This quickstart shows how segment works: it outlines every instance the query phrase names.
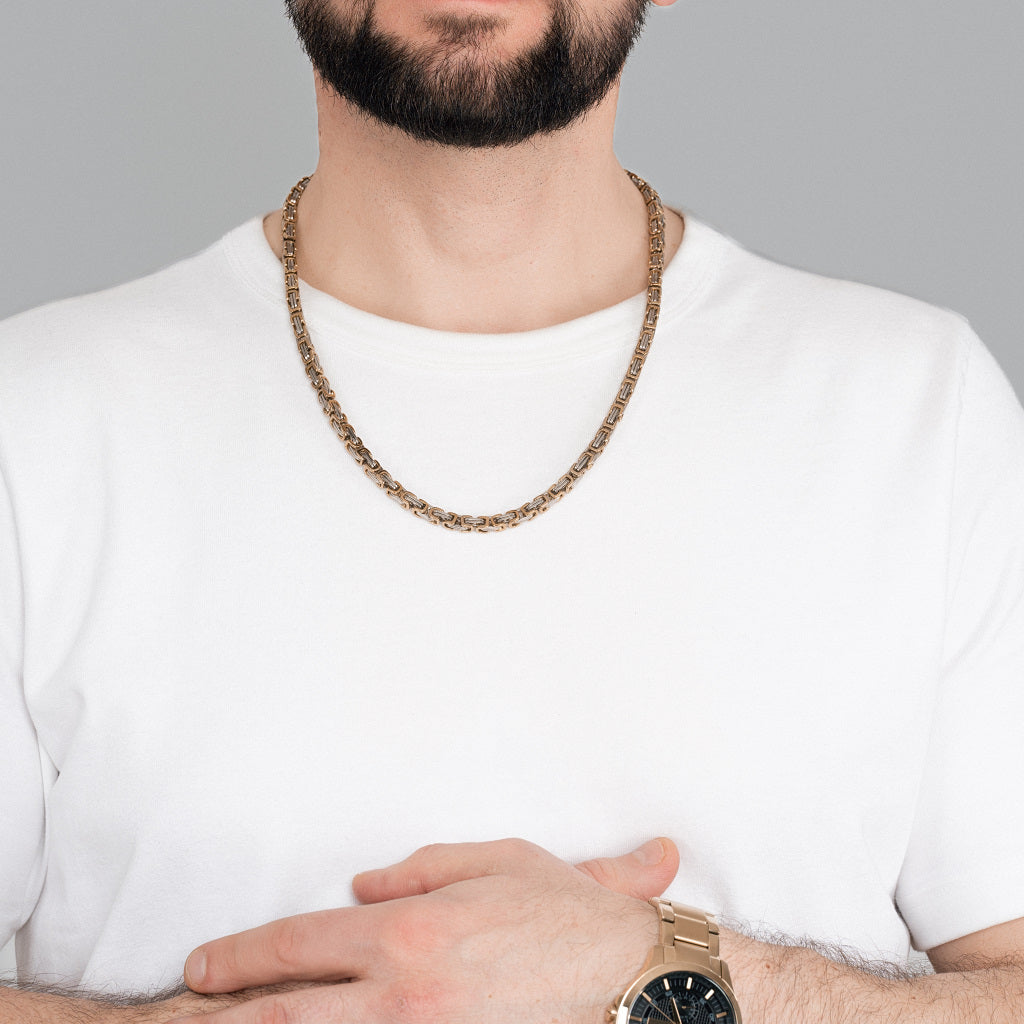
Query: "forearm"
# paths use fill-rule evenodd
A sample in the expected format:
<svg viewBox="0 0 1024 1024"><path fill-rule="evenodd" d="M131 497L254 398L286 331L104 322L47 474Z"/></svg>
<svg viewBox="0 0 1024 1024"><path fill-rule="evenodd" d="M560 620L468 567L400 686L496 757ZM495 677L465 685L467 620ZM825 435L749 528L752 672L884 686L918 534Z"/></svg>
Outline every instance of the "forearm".
<svg viewBox="0 0 1024 1024"><path fill-rule="evenodd" d="M69 991L45 990L36 987L18 988L0 985L0 1024L165 1024L186 1014L198 1014L219 1009L239 1001L239 996L200 996L188 991L182 985L178 990L165 992L147 999L93 997Z"/></svg>
<svg viewBox="0 0 1024 1024"><path fill-rule="evenodd" d="M953 1024L1019 1024L1024 1018L1024 966L1013 964L985 967L969 971L907 977L884 976L848 963L840 963L808 948L765 943L722 929L722 954L729 964L745 1024Z"/></svg>
<svg viewBox="0 0 1024 1024"><path fill-rule="evenodd" d="M142 1006L126 1006L106 1001L3 987L0 991L0 1024L140 1024L151 1021L155 1023L173 1020L173 1012L168 1012L166 1016L146 1015L152 1007Z"/></svg>

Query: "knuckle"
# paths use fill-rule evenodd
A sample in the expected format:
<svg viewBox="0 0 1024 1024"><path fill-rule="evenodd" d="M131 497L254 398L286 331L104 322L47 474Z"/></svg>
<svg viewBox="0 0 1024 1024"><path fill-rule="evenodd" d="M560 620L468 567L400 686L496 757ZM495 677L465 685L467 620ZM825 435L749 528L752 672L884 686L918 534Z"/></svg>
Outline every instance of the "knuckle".
<svg viewBox="0 0 1024 1024"><path fill-rule="evenodd" d="M619 878L615 863L609 858L596 858L585 863L581 868L597 882L605 886Z"/></svg>
<svg viewBox="0 0 1024 1024"><path fill-rule="evenodd" d="M536 849L535 845L524 839L519 837L510 837L499 841L498 840L501 850L510 856L517 856L521 857L532 856Z"/></svg>
<svg viewBox="0 0 1024 1024"><path fill-rule="evenodd" d="M420 893L426 893L435 888L435 880L439 867L444 861L449 852L449 847L445 844L436 843L427 845L416 850L403 865L403 872L408 878L412 889Z"/></svg>
<svg viewBox="0 0 1024 1024"><path fill-rule="evenodd" d="M298 1024L298 1019L287 1002L281 999L263 1000L256 1008L253 1024Z"/></svg>
<svg viewBox="0 0 1024 1024"><path fill-rule="evenodd" d="M387 1012L384 1018L404 1024L444 1024L453 1019L452 1008L452 1001L444 984L435 978L418 978L407 980L392 987L387 996Z"/></svg>
<svg viewBox="0 0 1024 1024"><path fill-rule="evenodd" d="M432 860L443 854L447 847L447 844L439 843L431 843L418 848L412 855L412 859L421 860Z"/></svg>
<svg viewBox="0 0 1024 1024"><path fill-rule="evenodd" d="M301 917L291 917L280 920L269 937L269 954L278 965L288 972L302 967L307 927L305 919Z"/></svg>
<svg viewBox="0 0 1024 1024"><path fill-rule="evenodd" d="M519 837L512 837L496 841L495 849L497 860L507 869L512 867L535 866L544 856L544 851L535 844Z"/></svg>
<svg viewBox="0 0 1024 1024"><path fill-rule="evenodd" d="M409 856L405 863L405 867L415 873L428 874L436 864L442 862L448 851L448 845L439 843L434 843L420 847Z"/></svg>
<svg viewBox="0 0 1024 1024"><path fill-rule="evenodd" d="M386 954L392 960L407 960L413 955L420 958L439 952L450 945L449 929L442 916L433 909L409 905L393 915L381 928L380 938Z"/></svg>

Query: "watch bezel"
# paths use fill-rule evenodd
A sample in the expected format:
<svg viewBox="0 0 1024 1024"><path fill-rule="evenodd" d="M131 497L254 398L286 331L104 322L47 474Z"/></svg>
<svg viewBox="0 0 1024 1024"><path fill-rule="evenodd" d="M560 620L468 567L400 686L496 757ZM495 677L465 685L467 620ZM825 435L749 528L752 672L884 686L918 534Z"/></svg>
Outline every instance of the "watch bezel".
<svg viewBox="0 0 1024 1024"><path fill-rule="evenodd" d="M735 1024L742 1024L741 1012L734 992L729 982L723 977L712 973L708 965L696 962L678 961L671 964L658 964L646 970L636 978L623 995L616 1010L614 1024L630 1024L629 1017L630 1009L640 994L651 982L663 977L676 974L695 975L706 978L708 982L722 990L729 1002L735 1018Z"/></svg>

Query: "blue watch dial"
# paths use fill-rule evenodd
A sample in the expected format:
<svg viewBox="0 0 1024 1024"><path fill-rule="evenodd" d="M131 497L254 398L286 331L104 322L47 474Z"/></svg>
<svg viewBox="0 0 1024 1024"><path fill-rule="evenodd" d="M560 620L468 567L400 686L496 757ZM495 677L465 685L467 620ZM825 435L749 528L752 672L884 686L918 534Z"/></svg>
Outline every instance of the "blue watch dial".
<svg viewBox="0 0 1024 1024"><path fill-rule="evenodd" d="M699 973L688 971L674 971L660 976L646 985L636 997L629 1009L629 1024L737 1024L737 1014L730 999L715 980Z"/></svg>

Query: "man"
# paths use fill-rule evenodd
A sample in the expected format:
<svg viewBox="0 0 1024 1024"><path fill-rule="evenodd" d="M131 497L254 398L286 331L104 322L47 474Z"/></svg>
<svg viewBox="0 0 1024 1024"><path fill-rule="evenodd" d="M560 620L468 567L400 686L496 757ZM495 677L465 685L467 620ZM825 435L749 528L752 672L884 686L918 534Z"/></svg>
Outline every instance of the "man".
<svg viewBox="0 0 1024 1024"><path fill-rule="evenodd" d="M277 213L242 226L206 252L147 280L9 320L0 339L0 699L3 703L2 937L18 930L20 970L51 992L0 989L0 1020L240 1022L517 1020L595 1022L632 984L661 933L647 895L808 940L791 946L720 930L737 1004L747 1022L1018 1020L1023 1009L1021 813L1001 790L1023 776L1018 736L1024 656L1024 418L1007 384L961 319L901 297L773 266L670 208L618 166L611 149L616 79L644 12L639 3L295 0L288 8L318 72L321 163ZM942 973L928 977L884 976L813 950L814 941L892 962L916 944ZM677 1024L739 1017L679 998ZM185 975L194 992L160 997L194 947ZM115 994L149 992L148 1003L118 1006ZM716 1001L728 980L708 959ZM110 1000L56 992L76 985Z"/></svg>

